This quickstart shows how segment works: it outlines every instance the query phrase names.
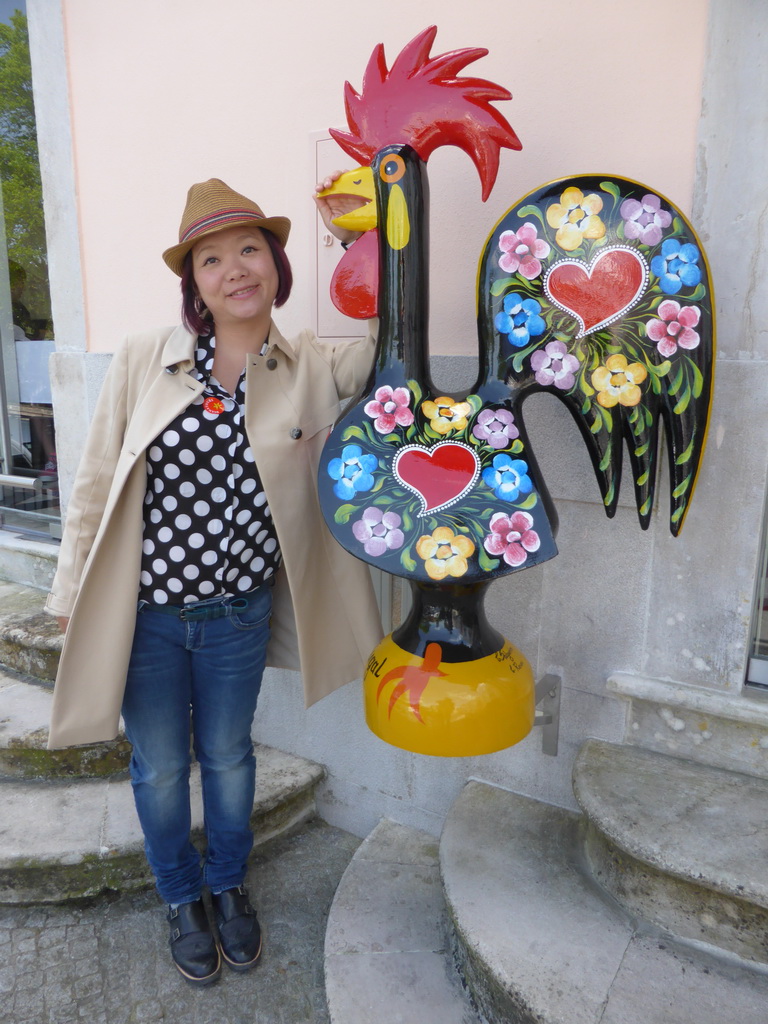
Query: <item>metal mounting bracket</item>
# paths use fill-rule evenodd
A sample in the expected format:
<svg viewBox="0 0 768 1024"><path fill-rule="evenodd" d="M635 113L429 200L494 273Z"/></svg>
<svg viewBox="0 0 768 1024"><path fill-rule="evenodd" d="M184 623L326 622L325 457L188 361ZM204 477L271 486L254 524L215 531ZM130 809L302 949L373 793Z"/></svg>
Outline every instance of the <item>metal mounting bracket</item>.
<svg viewBox="0 0 768 1024"><path fill-rule="evenodd" d="M557 756L558 748L560 713L560 705L562 682L561 678L554 674L546 674L535 686L535 702L537 710L534 720L534 727L542 726L542 753L552 756Z"/></svg>

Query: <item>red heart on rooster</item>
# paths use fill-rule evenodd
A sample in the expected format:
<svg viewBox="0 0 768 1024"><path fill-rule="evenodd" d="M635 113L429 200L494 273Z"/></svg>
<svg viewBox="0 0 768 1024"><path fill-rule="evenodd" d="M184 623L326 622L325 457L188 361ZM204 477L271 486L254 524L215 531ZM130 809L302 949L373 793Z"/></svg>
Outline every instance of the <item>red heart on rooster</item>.
<svg viewBox="0 0 768 1024"><path fill-rule="evenodd" d="M400 449L393 462L393 473L399 482L419 496L422 503L420 516L456 503L472 488L480 473L480 463L474 451L462 443L451 441L443 441L429 448L415 445L406 446Z"/></svg>
<svg viewBox="0 0 768 1024"><path fill-rule="evenodd" d="M619 319L638 303L645 291L649 273L646 261L637 250L627 247L612 247L603 250L588 264L580 259L561 259L549 269L543 280L544 292L554 304L577 319L581 328L578 338L610 324Z"/></svg>

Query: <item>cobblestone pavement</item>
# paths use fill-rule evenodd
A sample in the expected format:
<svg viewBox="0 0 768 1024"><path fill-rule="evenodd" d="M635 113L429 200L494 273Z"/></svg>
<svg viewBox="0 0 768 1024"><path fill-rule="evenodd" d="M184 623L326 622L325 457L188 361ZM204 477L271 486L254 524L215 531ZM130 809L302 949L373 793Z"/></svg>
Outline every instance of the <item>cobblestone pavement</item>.
<svg viewBox="0 0 768 1024"><path fill-rule="evenodd" d="M5 1024L129 1024L161 1021L188 1024L325 1024L328 1020L323 981L323 950L326 919L338 882L360 841L356 837L315 820L295 835L274 841L256 851L246 880L264 931L264 951L258 967L244 974L223 969L219 983L200 989L187 985L170 960L164 907L153 892L96 900L87 905L0 907L0 1023Z"/></svg>

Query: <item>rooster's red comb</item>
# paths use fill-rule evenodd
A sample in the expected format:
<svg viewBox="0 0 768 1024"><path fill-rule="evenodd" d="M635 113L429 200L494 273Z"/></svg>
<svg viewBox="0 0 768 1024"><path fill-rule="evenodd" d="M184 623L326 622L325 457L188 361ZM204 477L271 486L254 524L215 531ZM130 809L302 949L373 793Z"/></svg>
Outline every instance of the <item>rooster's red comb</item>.
<svg viewBox="0 0 768 1024"><path fill-rule="evenodd" d="M490 104L494 101L511 99L511 93L486 79L456 77L462 69L489 52L483 48L467 48L431 57L429 53L438 29L431 25L408 43L388 71L382 43L376 46L367 65L360 94L347 82L345 86L345 100L349 132L331 129L331 134L346 153L363 164L370 163L377 151L388 145L409 144L424 161L440 145L454 145L465 151L475 163L481 179L483 200L488 198L496 178L500 148L521 149L521 143L506 119Z"/></svg>

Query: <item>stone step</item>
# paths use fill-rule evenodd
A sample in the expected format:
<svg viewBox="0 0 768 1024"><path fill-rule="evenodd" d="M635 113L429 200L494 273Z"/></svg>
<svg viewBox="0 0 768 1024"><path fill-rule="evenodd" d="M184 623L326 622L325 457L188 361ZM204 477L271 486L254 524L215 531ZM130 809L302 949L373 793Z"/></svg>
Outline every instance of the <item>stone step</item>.
<svg viewBox="0 0 768 1024"><path fill-rule="evenodd" d="M331 1024L422 1024L433 1021L443 1024L478 1024L479 1018L473 1009L450 960L446 932L446 913L439 880L437 841L431 836L384 819L359 847L340 882L329 914L325 944L325 968L326 992Z"/></svg>
<svg viewBox="0 0 768 1024"><path fill-rule="evenodd" d="M742 1024L765 1024L768 1001L768 975L735 958L684 944L630 917L596 885L585 870L580 852L582 816L478 782L469 782L448 813L440 844L440 864L446 903L452 919L459 962L480 1009L490 1024L681 1024L721 1024L725 1016Z"/></svg>
<svg viewBox="0 0 768 1024"><path fill-rule="evenodd" d="M0 778L32 779L79 778L103 777L127 770L130 757L130 746L123 736L114 741L54 750L47 750L48 728L53 693L51 687L17 673L0 668Z"/></svg>
<svg viewBox="0 0 768 1024"><path fill-rule="evenodd" d="M579 753L574 770L574 792L588 822L585 849L595 878L629 911L681 937L713 944L752 961L768 963L768 780L628 746L589 739Z"/></svg>
<svg viewBox="0 0 768 1024"><path fill-rule="evenodd" d="M58 541L53 539L37 538L16 534L7 527L0 531L0 578L45 592L49 590L55 574L60 547Z"/></svg>
<svg viewBox="0 0 768 1024"><path fill-rule="evenodd" d="M43 611L48 592L18 583L0 580L0 663L18 672L51 682L55 679L58 662L63 640L56 619Z"/></svg>
<svg viewBox="0 0 768 1024"><path fill-rule="evenodd" d="M143 855L143 840L135 811L130 783L126 778L73 782L0 782L0 903L48 903L93 896L108 890L125 891L144 888L152 883ZM257 789L251 821L258 845L291 829L315 815L315 789L325 773L322 766L274 749L257 746ZM196 840L202 837L202 810L199 774L195 765L192 776L193 826Z"/></svg>

